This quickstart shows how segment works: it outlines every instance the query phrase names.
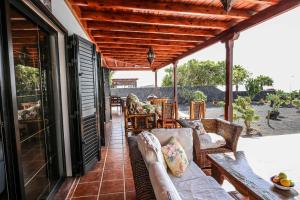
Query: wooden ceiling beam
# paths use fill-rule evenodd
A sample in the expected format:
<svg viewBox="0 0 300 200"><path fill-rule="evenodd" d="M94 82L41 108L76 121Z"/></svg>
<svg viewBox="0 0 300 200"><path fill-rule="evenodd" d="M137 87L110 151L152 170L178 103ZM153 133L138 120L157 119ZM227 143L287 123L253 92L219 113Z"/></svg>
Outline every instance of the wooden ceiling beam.
<svg viewBox="0 0 300 200"><path fill-rule="evenodd" d="M83 11L81 14L81 19L88 20L94 20L102 22L104 21L108 22L129 23L149 24L160 25L184 26L187 27L204 27L213 29L222 30L227 29L230 25L228 21L224 21L208 19L191 18L180 16L169 16L150 14L149 13L145 14L142 13L116 12L90 11Z"/></svg>
<svg viewBox="0 0 300 200"><path fill-rule="evenodd" d="M154 3L150 1L129 0L123 1L125 0L100 0L102 1L94 0L88 0L90 1L82 0L73 0L73 5L84 6L92 6L98 9L108 9L110 8L128 10L150 10L163 12L174 13L180 13L194 15L208 15L219 16L223 17L224 16L234 18L246 18L251 16L252 12L246 11L248 10L233 9L228 13L224 11L222 7L210 6L198 5L190 4L182 2L162 2L158 1Z"/></svg>
<svg viewBox="0 0 300 200"><path fill-rule="evenodd" d="M146 54L148 50L149 49L142 48L144 49L132 49L120 48L116 48L102 47L101 50L102 54L103 52L106 53L139 53ZM174 49L170 49L167 51L163 49L159 49L158 47L154 47L154 50L156 54L179 54L187 49L182 50Z"/></svg>
<svg viewBox="0 0 300 200"><path fill-rule="evenodd" d="M98 43L103 44L107 43L120 44L132 44L141 45L160 46L175 46L188 47L192 47L196 45L202 43L200 42L195 43L185 42L175 42L165 41L151 40L133 39L114 38L104 38L106 37L101 38L97 37L96 39L95 37L95 41L98 45Z"/></svg>
<svg viewBox="0 0 300 200"><path fill-rule="evenodd" d="M184 35L165 34L149 33L129 32L108 31L103 30L105 31L92 31L91 33L94 37L95 38L99 37L114 38L136 39L148 39L153 40L172 41L179 41L192 42L196 42L203 41L207 39L212 36L204 36Z"/></svg>
<svg viewBox="0 0 300 200"><path fill-rule="evenodd" d="M213 36L218 33L220 33L220 31L211 30L207 30L199 28L174 27L174 26L152 25L147 25L128 23L115 23L103 22L88 21L87 26L91 31L96 30L118 31L136 32L145 33L157 33L174 34L185 35L206 36Z"/></svg>

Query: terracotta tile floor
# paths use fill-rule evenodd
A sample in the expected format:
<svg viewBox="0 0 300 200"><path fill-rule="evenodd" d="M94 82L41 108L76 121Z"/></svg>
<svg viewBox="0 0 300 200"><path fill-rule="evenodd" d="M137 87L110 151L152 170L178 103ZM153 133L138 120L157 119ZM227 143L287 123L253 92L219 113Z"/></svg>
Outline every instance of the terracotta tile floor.
<svg viewBox="0 0 300 200"><path fill-rule="evenodd" d="M81 177L67 179L59 191L55 196L54 200L61 200L66 199L71 200L131 200L135 199L135 189L130 162L127 142L124 133L124 128L123 119L120 114L114 113L112 122L106 124L106 146L101 148L102 159L94 167L90 172Z"/></svg>

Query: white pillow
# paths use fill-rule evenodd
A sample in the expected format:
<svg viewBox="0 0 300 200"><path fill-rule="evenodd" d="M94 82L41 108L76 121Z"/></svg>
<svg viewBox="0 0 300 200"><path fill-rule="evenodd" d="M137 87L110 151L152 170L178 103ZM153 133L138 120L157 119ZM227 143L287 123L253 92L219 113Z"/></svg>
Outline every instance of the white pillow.
<svg viewBox="0 0 300 200"><path fill-rule="evenodd" d="M137 139L138 147L146 164L147 168L148 168L149 165L154 162L158 162L162 163L165 168L166 169L167 169L167 165L164 159L161 149L161 145L159 141L156 136L155 136L151 133L147 131L143 131L142 133L138 134Z"/></svg>
<svg viewBox="0 0 300 200"><path fill-rule="evenodd" d="M226 143L225 139L221 136L215 133L207 133L203 134L199 134L200 145L200 149L205 149L216 148L221 147L226 145Z"/></svg>

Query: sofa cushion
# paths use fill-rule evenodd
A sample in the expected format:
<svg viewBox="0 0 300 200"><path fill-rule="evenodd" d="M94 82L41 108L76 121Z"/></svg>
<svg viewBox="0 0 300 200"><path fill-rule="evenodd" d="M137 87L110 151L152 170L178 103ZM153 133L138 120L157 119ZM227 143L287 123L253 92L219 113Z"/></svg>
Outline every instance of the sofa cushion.
<svg viewBox="0 0 300 200"><path fill-rule="evenodd" d="M157 162L161 162L165 168L166 170L167 168L167 166L161 150L161 145L158 139L151 133L147 131L144 131L137 136L138 147L146 164L147 168L148 167L150 163Z"/></svg>
<svg viewBox="0 0 300 200"><path fill-rule="evenodd" d="M194 179L202 177L205 177L206 175L198 166L195 162L191 162L188 166L184 173L181 177L177 177L175 176L170 172L168 172L168 174L172 182L175 184L181 181L185 181Z"/></svg>
<svg viewBox="0 0 300 200"><path fill-rule="evenodd" d="M203 149L218 148L226 145L226 143L225 139L221 136L215 133L207 133L203 134L199 134L200 145L200 149Z"/></svg>
<svg viewBox="0 0 300 200"><path fill-rule="evenodd" d="M157 200L181 200L181 199L177 191L177 190L172 182L163 166L160 162L156 162L150 164L148 169L150 178L155 194Z"/></svg>
<svg viewBox="0 0 300 200"><path fill-rule="evenodd" d="M183 148L187 156L189 162L192 162L193 160L193 141L192 130L191 128L187 128L169 129L165 129L162 128L158 129L154 129L150 131L158 138L158 139L161 145L164 146L168 143L171 137L174 136L181 145Z"/></svg>
<svg viewBox="0 0 300 200"><path fill-rule="evenodd" d="M162 152L164 156L166 162L170 170L175 176L180 177L183 175L189 163L188 162L187 157L182 146L181 145L177 140L175 137L171 137L171 138L168 144L162 147Z"/></svg>
<svg viewBox="0 0 300 200"><path fill-rule="evenodd" d="M226 200L233 200L233 199L212 177L206 176L202 176L204 177L201 177L184 181L180 181L175 183L174 184L182 200L221 200L219 199Z"/></svg>

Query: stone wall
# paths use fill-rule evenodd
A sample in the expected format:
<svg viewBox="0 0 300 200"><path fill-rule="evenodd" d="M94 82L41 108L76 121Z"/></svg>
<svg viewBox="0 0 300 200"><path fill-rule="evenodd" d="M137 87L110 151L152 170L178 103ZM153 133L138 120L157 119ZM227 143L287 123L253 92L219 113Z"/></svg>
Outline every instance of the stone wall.
<svg viewBox="0 0 300 200"><path fill-rule="evenodd" d="M186 95L189 92L193 92L199 90L203 92L208 97L208 101L218 100L222 100L224 97L224 92L212 86L198 86L196 87L178 87L178 100L180 104L185 103ZM130 93L137 95L140 100L145 101L150 94L151 96L154 92L154 88L111 88L111 94L114 95L118 96L125 97ZM157 95L158 97L162 97L173 98L173 87L159 87L157 90Z"/></svg>
<svg viewBox="0 0 300 200"><path fill-rule="evenodd" d="M179 87L177 88L178 92L178 98L179 104L186 104L188 103L186 94L190 92L198 91L198 90L203 92L207 97L208 102L212 102L214 100L219 101L223 101L225 97L225 92L213 86L197 86L193 87ZM111 94L116 96L125 97L130 93L132 93L138 96L138 97L141 101L145 101L149 95L152 95L155 91L156 90L152 87L150 88L111 88ZM157 92L158 92L157 96L160 97L173 98L173 87L158 87ZM258 101L262 98L266 98L264 97L271 91L262 91L256 95L253 99L254 101ZM248 96L248 93L245 91L239 91L237 96L236 92L233 92L234 98L238 96Z"/></svg>

